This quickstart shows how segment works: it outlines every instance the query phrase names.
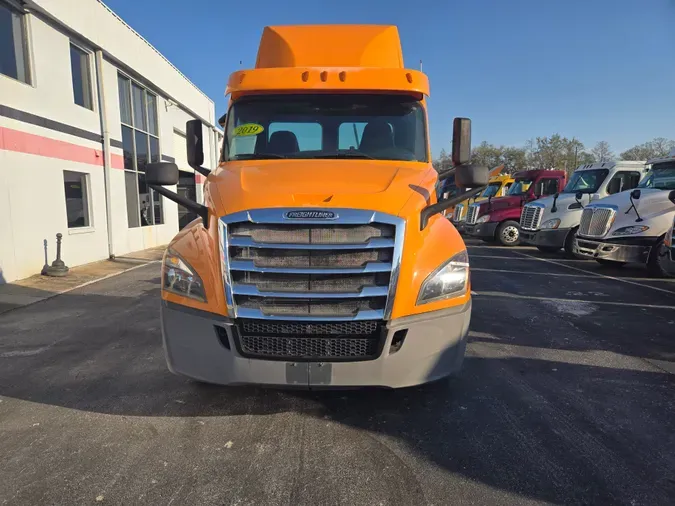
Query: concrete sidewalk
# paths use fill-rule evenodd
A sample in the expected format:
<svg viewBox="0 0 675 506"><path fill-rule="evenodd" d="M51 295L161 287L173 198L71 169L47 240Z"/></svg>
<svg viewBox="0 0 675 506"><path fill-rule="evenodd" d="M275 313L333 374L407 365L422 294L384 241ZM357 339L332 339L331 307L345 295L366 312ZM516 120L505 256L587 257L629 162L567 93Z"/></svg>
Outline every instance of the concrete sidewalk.
<svg viewBox="0 0 675 506"><path fill-rule="evenodd" d="M39 274L19 281L0 285L0 314L15 309L38 302L105 278L111 277L134 268L148 263L160 261L165 250L165 245L140 251L117 257L113 260L105 260L71 268L65 277L52 277Z"/></svg>

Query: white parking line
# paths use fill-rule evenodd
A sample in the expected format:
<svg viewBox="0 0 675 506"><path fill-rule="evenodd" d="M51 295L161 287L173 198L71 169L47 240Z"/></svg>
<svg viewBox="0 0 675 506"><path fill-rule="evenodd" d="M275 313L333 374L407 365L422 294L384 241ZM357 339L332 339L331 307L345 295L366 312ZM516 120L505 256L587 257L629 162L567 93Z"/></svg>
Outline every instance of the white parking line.
<svg viewBox="0 0 675 506"><path fill-rule="evenodd" d="M531 259L560 266L577 271L586 273L591 275L624 283L638 286L673 295L675 295L675 291L660 288L630 280L615 277L579 268L561 263L553 260L536 257L522 252L514 251L517 255L521 255Z"/></svg>
<svg viewBox="0 0 675 506"><path fill-rule="evenodd" d="M508 298L555 302L560 303L566 303L598 305L603 305L627 307L648 308L675 310L675 306L634 303L615 302L611 301L587 300L576 299L554 298L539 296L531 296L516 294L512 294L504 292L491 292L482 291L476 296L483 297Z"/></svg>
<svg viewBox="0 0 675 506"><path fill-rule="evenodd" d="M586 275L562 273L555 273L535 271L514 270L508 269L499 269L483 268L471 267L471 271L476 271L495 272L515 274L528 275L550 276L557 277L566 277L583 278L592 276L593 272L585 271ZM635 281L654 281L654 278L628 277L624 278L625 279ZM671 283L675 284L675 279L659 279L658 282Z"/></svg>

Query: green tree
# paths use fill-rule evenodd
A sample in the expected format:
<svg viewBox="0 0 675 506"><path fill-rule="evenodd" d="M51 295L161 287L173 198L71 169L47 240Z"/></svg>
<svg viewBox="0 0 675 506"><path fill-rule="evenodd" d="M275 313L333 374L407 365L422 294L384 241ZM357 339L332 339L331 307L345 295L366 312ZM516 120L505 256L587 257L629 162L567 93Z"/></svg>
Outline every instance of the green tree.
<svg viewBox="0 0 675 506"><path fill-rule="evenodd" d="M592 156L593 154L594 161L599 163L604 162L612 161L614 159L614 155L611 150L609 143L605 141L599 141L591 151Z"/></svg>
<svg viewBox="0 0 675 506"><path fill-rule="evenodd" d="M490 144L486 141L483 141L472 150L471 159L473 163L485 166L491 169L501 164L502 148Z"/></svg>
<svg viewBox="0 0 675 506"><path fill-rule="evenodd" d="M634 146L620 154L620 158L623 160L644 161L654 158L666 157L672 149L675 148L675 141L660 137L639 145Z"/></svg>

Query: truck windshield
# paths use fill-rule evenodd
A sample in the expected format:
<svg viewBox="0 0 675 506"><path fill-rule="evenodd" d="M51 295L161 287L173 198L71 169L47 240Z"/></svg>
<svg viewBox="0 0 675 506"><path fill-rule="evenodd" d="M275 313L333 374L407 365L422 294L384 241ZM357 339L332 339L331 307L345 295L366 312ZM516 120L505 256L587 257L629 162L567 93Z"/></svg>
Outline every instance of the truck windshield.
<svg viewBox="0 0 675 506"><path fill-rule="evenodd" d="M517 179L508 191L507 195L513 196L514 195L523 195L527 193L531 185L534 183L535 179Z"/></svg>
<svg viewBox="0 0 675 506"><path fill-rule="evenodd" d="M426 162L428 157L425 113L422 104L410 96L389 95L333 94L314 94L310 95L271 95L246 97L234 103L228 113L222 157L225 161L276 158L301 159L322 159L335 158L393 160Z"/></svg>
<svg viewBox="0 0 675 506"><path fill-rule="evenodd" d="M609 169L596 169L592 170L575 171L570 180L563 190L563 193L575 193L579 191L583 193L596 193L609 173Z"/></svg>
<svg viewBox="0 0 675 506"><path fill-rule="evenodd" d="M666 163L654 164L651 169L639 184L637 188L651 188L663 190L675 190L675 162L664 162Z"/></svg>
<svg viewBox="0 0 675 506"><path fill-rule="evenodd" d="M497 193L502 185L501 181L494 183L490 183L486 188L480 196L486 198L490 197L494 197Z"/></svg>

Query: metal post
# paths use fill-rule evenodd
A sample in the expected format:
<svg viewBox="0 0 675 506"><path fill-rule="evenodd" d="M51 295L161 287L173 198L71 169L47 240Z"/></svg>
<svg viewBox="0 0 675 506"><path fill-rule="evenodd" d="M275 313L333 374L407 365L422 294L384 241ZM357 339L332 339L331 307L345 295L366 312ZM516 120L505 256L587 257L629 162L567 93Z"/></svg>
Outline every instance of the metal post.
<svg viewBox="0 0 675 506"><path fill-rule="evenodd" d="M62 234L57 232L56 237L56 246L57 250L56 257L55 261L43 272L47 275L57 277L63 277L68 273L69 269L61 259L61 250Z"/></svg>

